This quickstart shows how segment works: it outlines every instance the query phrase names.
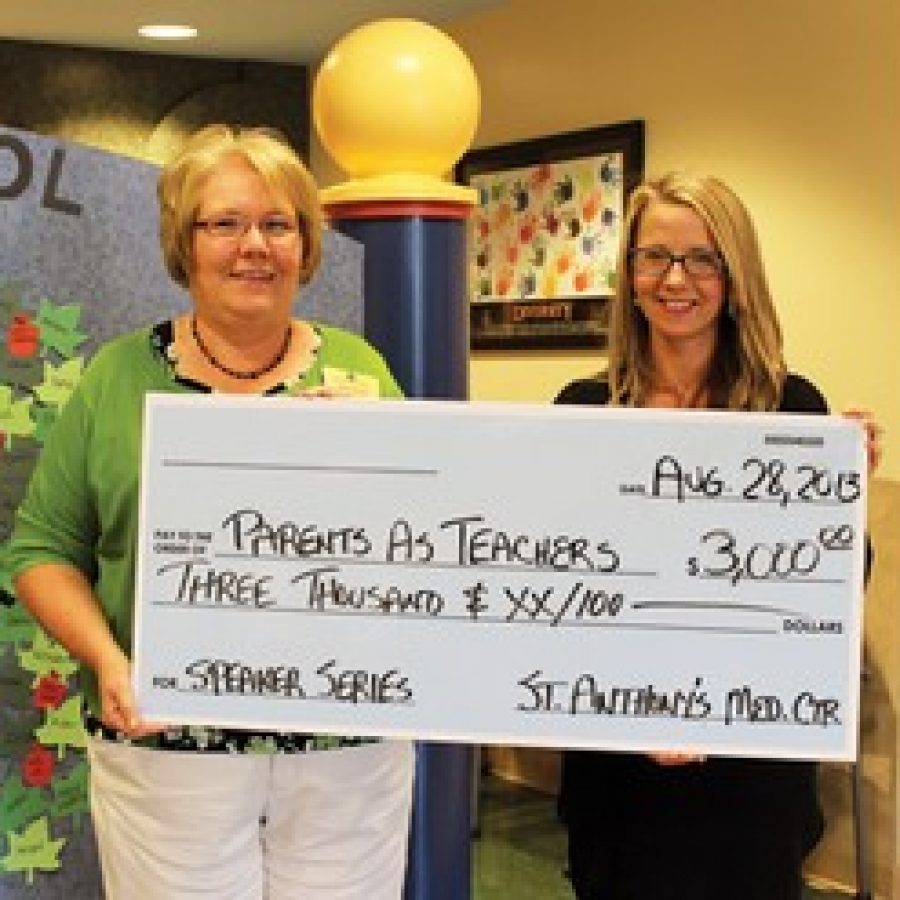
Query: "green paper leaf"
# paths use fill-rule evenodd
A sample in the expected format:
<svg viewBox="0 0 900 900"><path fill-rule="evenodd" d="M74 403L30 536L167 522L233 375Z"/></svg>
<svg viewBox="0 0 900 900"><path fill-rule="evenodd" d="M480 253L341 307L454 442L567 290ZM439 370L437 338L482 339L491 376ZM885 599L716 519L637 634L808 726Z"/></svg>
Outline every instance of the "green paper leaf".
<svg viewBox="0 0 900 900"><path fill-rule="evenodd" d="M87 746L87 734L83 726L81 716L81 698L77 695L68 699L56 710L50 709L46 710L46 720L44 725L34 731L35 737L43 744L47 746L56 746L59 759L64 759L66 752L66 747L70 746L83 749Z"/></svg>
<svg viewBox="0 0 900 900"><path fill-rule="evenodd" d="M62 646L53 641L42 630L38 630L29 648L17 650L21 667L35 675L33 686L37 684L40 676L48 675L54 671L62 678L66 678L78 670L78 664L73 660Z"/></svg>
<svg viewBox="0 0 900 900"><path fill-rule="evenodd" d="M4 832L15 831L47 812L48 804L46 793L39 788L30 788L23 784L19 773L15 772L6 778L0 787L0 827Z"/></svg>
<svg viewBox="0 0 900 900"><path fill-rule="evenodd" d="M89 811L88 783L89 777L89 771L87 761L82 759L74 767L68 775L56 777L51 784L53 798L50 808L51 817L61 817L69 815L73 816L73 824L76 829L80 828L81 815Z"/></svg>
<svg viewBox="0 0 900 900"><path fill-rule="evenodd" d="M9 853L0 859L0 864L8 872L25 872L28 885L33 884L35 870L50 871L58 870L60 866L58 856L67 839L50 839L48 820L45 816L33 822L20 834L11 831L7 833L9 844Z"/></svg>
<svg viewBox="0 0 900 900"><path fill-rule="evenodd" d="M6 435L5 449L9 451L12 446L11 436L26 437L32 435L35 429L35 425L30 416L30 410L33 402L31 397L20 400L14 400L12 389L6 385L0 385L0 431Z"/></svg>
<svg viewBox="0 0 900 900"><path fill-rule="evenodd" d="M52 348L63 358L73 357L77 347L87 339L87 335L77 330L81 312L80 304L56 305L46 299L41 298L36 322L41 332L42 349Z"/></svg>
<svg viewBox="0 0 900 900"><path fill-rule="evenodd" d="M34 394L41 403L50 406L55 406L59 411L65 405L81 377L85 361L80 357L75 357L55 366L49 362L44 362L44 377L43 382L35 387Z"/></svg>

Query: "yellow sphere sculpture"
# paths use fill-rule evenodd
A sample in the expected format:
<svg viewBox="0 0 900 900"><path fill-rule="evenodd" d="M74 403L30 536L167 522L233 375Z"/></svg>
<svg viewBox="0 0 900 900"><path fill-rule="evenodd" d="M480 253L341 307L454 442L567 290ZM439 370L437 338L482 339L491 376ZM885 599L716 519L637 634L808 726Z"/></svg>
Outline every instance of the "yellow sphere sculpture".
<svg viewBox="0 0 900 900"><path fill-rule="evenodd" d="M327 194L352 192L358 196L447 196L454 187L441 180L470 145L477 126L480 106L478 82L468 57L446 34L429 25L412 19L386 19L363 25L344 36L327 55L316 77L313 92L313 118L321 142L337 163L357 184L328 189ZM457 196L468 196L468 190L455 187Z"/></svg>

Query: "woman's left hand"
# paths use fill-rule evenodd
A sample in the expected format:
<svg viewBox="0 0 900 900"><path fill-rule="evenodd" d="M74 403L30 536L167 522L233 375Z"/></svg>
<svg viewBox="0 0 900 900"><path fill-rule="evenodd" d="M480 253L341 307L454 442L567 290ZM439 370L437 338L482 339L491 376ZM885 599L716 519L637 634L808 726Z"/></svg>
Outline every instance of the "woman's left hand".
<svg viewBox="0 0 900 900"><path fill-rule="evenodd" d="M842 411L841 415L845 418L860 422L865 431L868 468L868 472L870 476L874 474L881 460L882 450L881 437L883 430L876 421L873 413L869 410L857 408L849 408Z"/></svg>

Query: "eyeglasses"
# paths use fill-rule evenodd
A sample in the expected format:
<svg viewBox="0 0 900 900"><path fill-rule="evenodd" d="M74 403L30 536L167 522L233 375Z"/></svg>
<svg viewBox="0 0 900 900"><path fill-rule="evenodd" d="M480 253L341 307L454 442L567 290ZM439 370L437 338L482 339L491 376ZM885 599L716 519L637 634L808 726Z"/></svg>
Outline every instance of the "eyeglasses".
<svg viewBox="0 0 900 900"><path fill-rule="evenodd" d="M212 237L225 240L240 240L255 226L260 234L266 241L273 242L285 241L293 237L299 230L299 225L297 220L288 216L278 215L267 216L259 220L254 220L248 217L237 215L221 215L210 219L194 220L193 228L203 230Z"/></svg>
<svg viewBox="0 0 900 900"><path fill-rule="evenodd" d="M680 263L687 274L695 279L711 279L722 275L726 268L724 260L716 250L701 248L692 248L682 255L674 254L666 247L638 247L630 250L628 254L634 274L648 277L663 278L675 263Z"/></svg>

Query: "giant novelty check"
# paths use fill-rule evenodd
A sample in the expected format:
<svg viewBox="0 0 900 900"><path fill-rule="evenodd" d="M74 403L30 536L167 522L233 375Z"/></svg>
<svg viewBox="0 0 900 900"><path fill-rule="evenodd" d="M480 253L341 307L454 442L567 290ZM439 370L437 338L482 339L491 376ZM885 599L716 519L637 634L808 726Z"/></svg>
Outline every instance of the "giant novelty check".
<svg viewBox="0 0 900 900"><path fill-rule="evenodd" d="M715 754L850 759L856 750L865 495L864 447L859 427L831 417L633 410L446 402L329 401L160 395L148 397L145 425L135 658L137 698L144 717L163 722L470 742L644 750L681 749Z"/></svg>

